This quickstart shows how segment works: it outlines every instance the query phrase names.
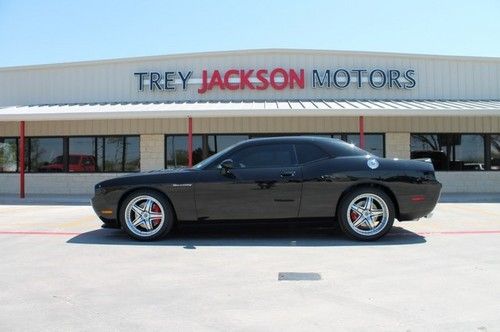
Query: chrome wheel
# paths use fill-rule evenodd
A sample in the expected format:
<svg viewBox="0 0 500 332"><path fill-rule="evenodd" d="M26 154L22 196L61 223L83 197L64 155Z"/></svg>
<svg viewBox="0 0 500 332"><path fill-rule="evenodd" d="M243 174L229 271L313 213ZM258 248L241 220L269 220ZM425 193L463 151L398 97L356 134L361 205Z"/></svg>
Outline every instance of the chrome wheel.
<svg viewBox="0 0 500 332"><path fill-rule="evenodd" d="M347 210L347 218L348 224L353 231L360 235L367 236L376 235L384 229L389 220L389 210L385 201L380 197L372 193L365 193L354 198L350 203Z"/></svg>
<svg viewBox="0 0 500 332"><path fill-rule="evenodd" d="M140 237L149 237L159 232L166 220L164 207L162 205L156 198L146 195L142 195L133 198L127 205L125 211L125 220L127 228L136 235Z"/></svg>

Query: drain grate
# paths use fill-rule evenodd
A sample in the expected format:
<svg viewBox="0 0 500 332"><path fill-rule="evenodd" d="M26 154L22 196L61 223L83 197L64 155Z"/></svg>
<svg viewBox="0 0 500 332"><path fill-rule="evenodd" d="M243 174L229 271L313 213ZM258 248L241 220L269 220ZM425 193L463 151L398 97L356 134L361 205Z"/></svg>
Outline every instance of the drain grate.
<svg viewBox="0 0 500 332"><path fill-rule="evenodd" d="M319 273L309 272L279 272L278 275L278 281L304 281L302 280L312 281L321 280L321 276Z"/></svg>

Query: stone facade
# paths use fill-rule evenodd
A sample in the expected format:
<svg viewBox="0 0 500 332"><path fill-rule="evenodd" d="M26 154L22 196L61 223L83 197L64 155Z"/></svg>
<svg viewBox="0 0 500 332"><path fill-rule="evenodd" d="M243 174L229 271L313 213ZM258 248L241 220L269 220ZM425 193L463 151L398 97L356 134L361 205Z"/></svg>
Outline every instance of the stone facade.
<svg viewBox="0 0 500 332"><path fill-rule="evenodd" d="M141 167L141 171L146 171L162 169L165 167L165 161L164 156L165 150L164 146L165 142L165 135L140 135L140 149Z"/></svg>
<svg viewBox="0 0 500 332"><path fill-rule="evenodd" d="M25 186L26 194L58 194L81 195L91 195L94 191L95 183L119 176L125 175L126 173L53 173L29 173L25 175ZM13 173L11 174L0 174L0 194L19 194L19 173Z"/></svg>
<svg viewBox="0 0 500 332"><path fill-rule="evenodd" d="M389 132L385 134L386 154L386 158L391 158L410 159L410 133L399 133Z"/></svg>

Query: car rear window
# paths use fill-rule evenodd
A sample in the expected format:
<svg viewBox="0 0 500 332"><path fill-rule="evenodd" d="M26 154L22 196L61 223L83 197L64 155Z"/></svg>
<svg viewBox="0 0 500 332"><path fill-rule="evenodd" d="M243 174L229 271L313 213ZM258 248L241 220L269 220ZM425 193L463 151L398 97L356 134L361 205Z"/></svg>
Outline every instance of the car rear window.
<svg viewBox="0 0 500 332"><path fill-rule="evenodd" d="M314 144L296 144L296 149L298 160L300 164L306 163L317 160L318 160L330 157L329 156L328 154Z"/></svg>

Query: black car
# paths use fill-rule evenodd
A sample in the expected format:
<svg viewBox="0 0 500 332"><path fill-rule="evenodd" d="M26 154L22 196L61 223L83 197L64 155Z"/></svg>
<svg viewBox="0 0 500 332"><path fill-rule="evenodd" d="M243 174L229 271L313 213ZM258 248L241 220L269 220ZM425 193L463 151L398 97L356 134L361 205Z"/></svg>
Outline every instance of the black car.
<svg viewBox="0 0 500 332"><path fill-rule="evenodd" d="M436 180L432 163L418 160L403 160L379 158L352 145L336 139L311 137L278 137L272 138L253 139L236 144L208 158L191 168L157 171L121 177L101 182L95 186L95 196L92 200L93 209L108 227L120 227L137 240L156 240L167 234L175 224L187 221L208 222L216 221L295 220L308 220L323 219L338 223L346 235L359 240L374 240L380 238L390 230L396 217L400 221L415 219L429 215L434 208L440 195L441 184Z"/></svg>

